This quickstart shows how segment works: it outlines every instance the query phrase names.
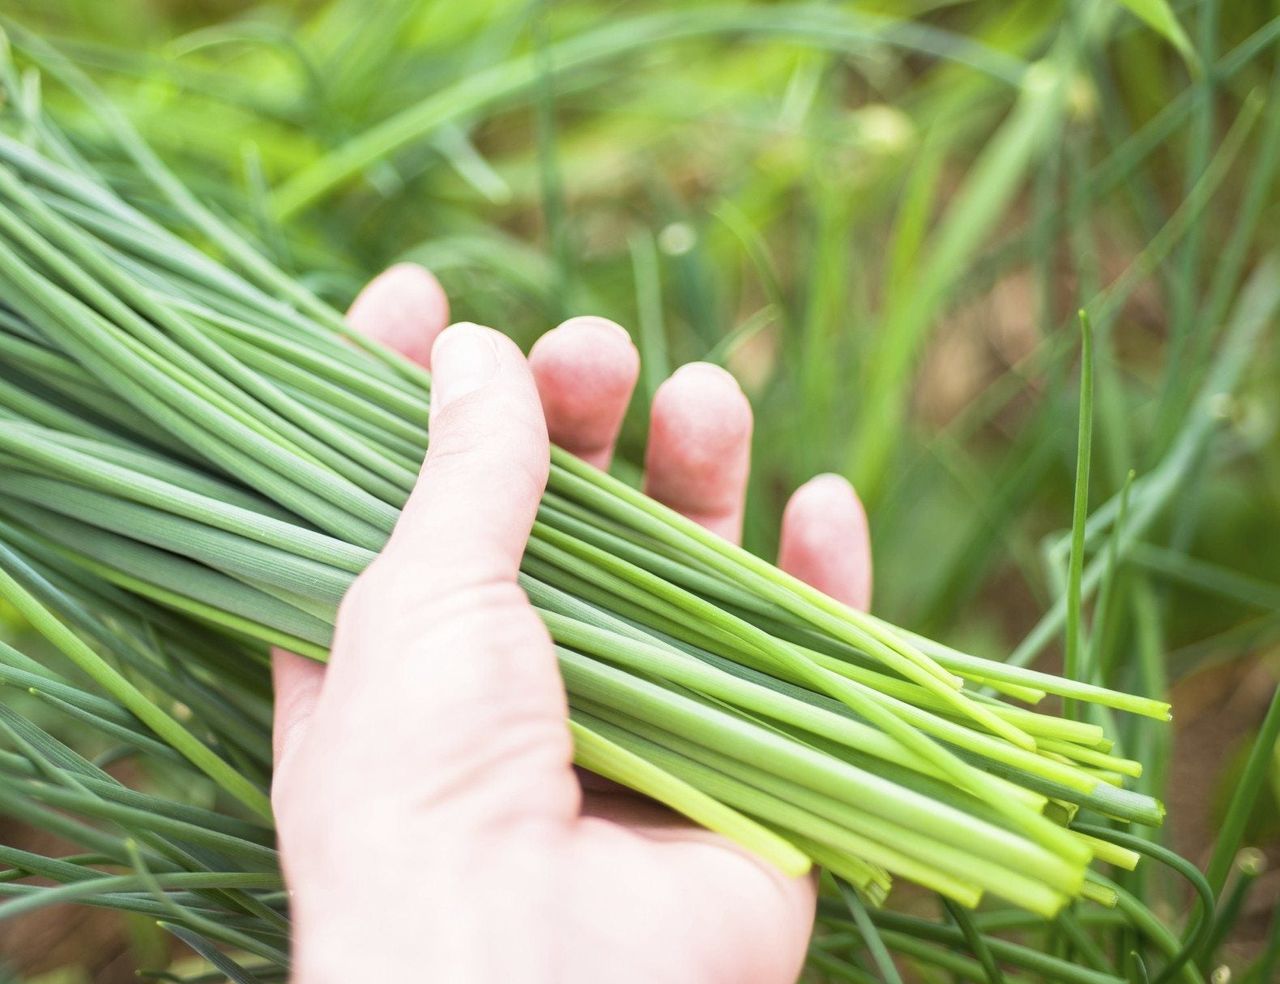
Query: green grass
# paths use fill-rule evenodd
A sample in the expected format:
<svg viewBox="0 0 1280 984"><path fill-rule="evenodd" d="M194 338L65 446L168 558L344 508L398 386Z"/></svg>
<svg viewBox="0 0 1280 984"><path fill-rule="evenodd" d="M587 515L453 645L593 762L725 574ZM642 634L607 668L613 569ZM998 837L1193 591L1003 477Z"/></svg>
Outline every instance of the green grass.
<svg viewBox="0 0 1280 984"><path fill-rule="evenodd" d="M568 311L593 310L629 326L646 356L645 379L627 423L618 475L635 478L648 397L666 369L692 357L723 360L747 385L758 412L746 541L768 557L785 495L815 470L843 470L857 480L869 506L877 555L877 614L986 655L1057 661L1069 625L1088 682L1189 700L1234 664L1274 681L1277 671L1258 656L1276 641L1280 558L1258 547L1280 532L1275 340L1276 161L1280 146L1280 28L1264 3L1170 3L1182 33L1170 31L1163 4L1141 3L1163 36L1111 2L923 5L908 29L879 18L902 5L755 6L559 3L538 14L516 2L383 4L372 18L363 3L337 0L301 14L281 6L227 11L223 27L200 5L20 3L14 17L59 35L201 197L236 216L272 259L339 304L377 269L401 257L428 261L447 283L457 316L498 325L526 343ZM1155 980L1169 945L1128 903L1119 915L1085 906L1053 926L1023 923L998 908L974 918L1009 981L1052 978L1077 964L1112 980L1138 973L1124 955L1137 948ZM972 980L990 980L981 946L928 899L906 899L929 923L876 924L907 978L937 966ZM1241 777L1197 776L1206 802L1235 780L1217 845L1174 841L1212 862L1217 889L1272 798L1274 734L1267 730ZM833 895L810 972L815 980L888 980ZM1076 489L1079 400L1077 309L1086 309L1095 325L1094 456L1087 485ZM1119 720L1119 751L1150 764L1139 788L1159 796L1178 771L1161 728ZM1192 919L1191 895L1145 865L1115 882L1178 932ZM1206 972L1224 961L1239 975L1266 953L1267 925L1220 926L1222 947L1197 959ZM78 698L76 725L57 704L44 715L78 748L87 714L109 713ZM83 114L75 131L86 146L104 146L100 124ZM206 713L227 716L217 694L189 685ZM1070 617L1078 570L1082 618ZM1071 522L1087 492L1088 523ZM42 96L75 114L62 92Z"/></svg>

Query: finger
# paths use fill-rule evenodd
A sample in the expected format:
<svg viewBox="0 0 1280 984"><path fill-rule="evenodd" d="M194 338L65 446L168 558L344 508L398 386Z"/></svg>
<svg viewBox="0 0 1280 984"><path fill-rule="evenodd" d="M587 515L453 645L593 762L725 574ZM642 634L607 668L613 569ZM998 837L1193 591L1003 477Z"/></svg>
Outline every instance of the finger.
<svg viewBox="0 0 1280 984"><path fill-rule="evenodd" d="M447 609L451 598L484 598L486 589L504 584L512 588L549 470L549 444L537 392L526 361L511 340L488 328L464 323L451 326L438 336L431 355L434 367L430 414L431 441L420 476L385 547L345 595L339 614L334 656L353 624L383 638L393 631L397 643L415 645L424 612ZM361 658L400 660L402 644L367 647Z"/></svg>
<svg viewBox="0 0 1280 984"><path fill-rule="evenodd" d="M301 739L317 703L324 676L323 664L273 646L271 653L273 686L274 692L272 740L274 762L278 769Z"/></svg>
<svg viewBox="0 0 1280 984"><path fill-rule="evenodd" d="M843 477L833 474L818 475L795 491L784 510L778 566L834 598L857 609L867 610L871 601L872 563L868 524L864 509L854 489Z"/></svg>
<svg viewBox="0 0 1280 984"><path fill-rule="evenodd" d="M361 772L372 789L397 789L444 821L488 824L531 815L564 819L576 814L579 791L572 772L566 701L549 635L516 582L516 576L548 474L549 444L534 381L523 356L510 340L490 329L462 323L444 330L434 346L430 445L421 474L386 547L346 594L338 616L331 663L313 728L342 737L333 753L342 767ZM376 733L375 755L352 735Z"/></svg>
<svg viewBox="0 0 1280 984"><path fill-rule="evenodd" d="M442 287L433 275L423 267L408 263L400 263L391 267L368 283L352 304L347 314L347 320L351 327L370 338L382 343L424 367L428 367L433 343L448 323L449 305Z"/></svg>
<svg viewBox="0 0 1280 984"><path fill-rule="evenodd" d="M651 411L650 434L646 457L645 491L651 496L736 544L740 540L750 455L750 444L753 421L750 404L729 372L707 363L692 363L681 368L656 390Z"/></svg>
<svg viewBox="0 0 1280 984"><path fill-rule="evenodd" d="M551 441L600 469L608 469L618 433L639 373L639 355L627 332L617 324L599 317L579 317L571 319L539 338L530 352L529 361L539 392Z"/></svg>
<svg viewBox="0 0 1280 984"><path fill-rule="evenodd" d="M492 329L465 323L452 326L437 338L432 355L435 368L430 411L431 443L419 482L404 509L393 542L424 558L430 545L432 565L453 585L469 570L477 581L501 580L514 582L549 471L549 442L537 390L527 362L513 342Z"/></svg>
<svg viewBox="0 0 1280 984"><path fill-rule="evenodd" d="M548 473L550 448L534 381L524 358L512 341L491 329L460 323L445 330L434 344L429 450L418 481L386 546L347 595L359 594L376 612L407 626L424 608L439 608L449 598L498 584L513 585Z"/></svg>

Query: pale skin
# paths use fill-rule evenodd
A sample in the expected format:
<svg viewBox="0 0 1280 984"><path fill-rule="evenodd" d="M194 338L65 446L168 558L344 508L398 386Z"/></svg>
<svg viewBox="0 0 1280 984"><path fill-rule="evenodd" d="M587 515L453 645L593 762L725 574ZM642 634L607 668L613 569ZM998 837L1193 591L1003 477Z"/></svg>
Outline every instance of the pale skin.
<svg viewBox="0 0 1280 984"><path fill-rule="evenodd" d="M341 607L331 661L327 668L282 651L273 654L276 694L274 803L294 922L294 981L303 984L338 982L598 982L790 984L799 974L814 917L815 881L786 877L747 852L641 798L574 771L565 697L549 636L516 583L517 570L548 470L548 438L596 466L607 468L640 364L625 330L600 318L574 318L540 338L526 360L514 344L492 329L449 323L446 296L429 272L401 264L371 282L348 312L351 325L432 369L431 445L419 482L386 548L349 591ZM695 363L676 372L654 395L644 483L648 493L732 541L741 533L752 421L749 404L728 372ZM798 488L783 514L779 564L848 605L867 607L872 563L865 516L852 487L830 474Z"/></svg>

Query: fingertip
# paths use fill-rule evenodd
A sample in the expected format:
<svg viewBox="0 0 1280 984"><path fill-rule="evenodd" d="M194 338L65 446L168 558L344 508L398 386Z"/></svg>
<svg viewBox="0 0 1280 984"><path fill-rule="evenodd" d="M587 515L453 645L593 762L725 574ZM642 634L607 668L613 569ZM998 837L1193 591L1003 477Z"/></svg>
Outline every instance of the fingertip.
<svg viewBox="0 0 1280 984"><path fill-rule="evenodd" d="M795 491L784 510L779 558L781 568L845 604L864 610L870 606L872 567L868 524L864 508L852 485L842 476L828 473L814 477Z"/></svg>
<svg viewBox="0 0 1280 984"><path fill-rule="evenodd" d="M832 504L855 505L860 509L860 501L851 483L842 475L832 472L826 472L814 476L797 488L793 496L793 500Z"/></svg>
<svg viewBox="0 0 1280 984"><path fill-rule="evenodd" d="M446 328L435 338L430 354L433 363L437 368L433 378L430 409L432 424L446 407L487 384L497 373L501 358L499 335L491 329L468 322L458 322Z"/></svg>
<svg viewBox="0 0 1280 984"><path fill-rule="evenodd" d="M730 372L709 363L691 363L681 368L658 388L652 404L650 437L646 457L646 491L655 498L730 539L739 539L749 462L753 417L749 402Z"/></svg>
<svg viewBox="0 0 1280 984"><path fill-rule="evenodd" d="M571 318L536 340L528 360L537 386L552 442L598 467L607 469L624 414L639 374L640 356L627 331L612 321L600 317L588 316Z"/></svg>
<svg viewBox="0 0 1280 984"><path fill-rule="evenodd" d="M567 319L555 328L543 335L535 344L535 348L552 336L580 333L584 337L596 340L612 340L627 345L631 345L631 337L629 332L615 321L598 315L579 315Z"/></svg>
<svg viewBox="0 0 1280 984"><path fill-rule="evenodd" d="M456 346L460 340L473 337L486 339L488 344L494 348L503 358L514 355L519 361L523 361L523 356L518 347L508 336L492 327L468 321L459 321L451 324L441 330L433 340L432 355L433 360L437 357L438 351Z"/></svg>
<svg viewBox="0 0 1280 984"><path fill-rule="evenodd" d="M520 349L508 336L492 328L469 322L458 322L446 328L438 335L432 350L433 379L430 412L434 447L447 436L437 427L440 414L451 405L479 390L484 390L488 395L462 416L471 420L447 438L452 443L456 437L466 443L478 440L478 429L501 432L505 443L517 443L522 451L521 458L531 455L534 459L545 460L549 455L546 426L529 365Z"/></svg>
<svg viewBox="0 0 1280 984"><path fill-rule="evenodd" d="M681 366L655 392L655 403L665 403L664 409L689 417L702 417L708 422L718 422L718 427L706 434L725 443L735 443L750 435L753 422L751 406L734 375L721 366L708 362L692 362Z"/></svg>
<svg viewBox="0 0 1280 984"><path fill-rule="evenodd" d="M425 268L413 263L399 263L388 268L367 284L352 304L347 315L348 323L359 332L391 348L418 364L427 367L430 363L430 354L435 340L448 322L449 308L447 297L438 280Z"/></svg>

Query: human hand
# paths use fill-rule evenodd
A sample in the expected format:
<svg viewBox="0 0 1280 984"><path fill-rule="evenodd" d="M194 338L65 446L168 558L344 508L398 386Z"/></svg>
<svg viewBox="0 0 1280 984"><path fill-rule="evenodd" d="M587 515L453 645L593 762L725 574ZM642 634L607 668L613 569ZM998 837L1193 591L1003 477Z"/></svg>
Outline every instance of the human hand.
<svg viewBox="0 0 1280 984"><path fill-rule="evenodd" d="M547 474L549 438L598 467L606 467L638 372L638 356L624 330L599 318L575 318L539 339L526 362L512 342L490 329L461 325L444 330L448 305L436 281L418 267L398 266L371 282L348 313L352 325L434 370L430 446L420 480L385 550L352 587L342 604L328 668L280 651L273 656L276 690L274 803L294 925L294 980L300 984L362 981L663 981L787 984L799 974L813 922L814 880L787 878L746 851L625 790L583 788L572 766L566 700L549 636L516 583L516 574ZM740 537L752 423L750 406L728 372L696 363L677 371L654 395L645 476L646 492L731 540ZM865 608L870 593L870 554L863 508L844 479L823 475L797 490L784 512L779 564L842 601Z"/></svg>

